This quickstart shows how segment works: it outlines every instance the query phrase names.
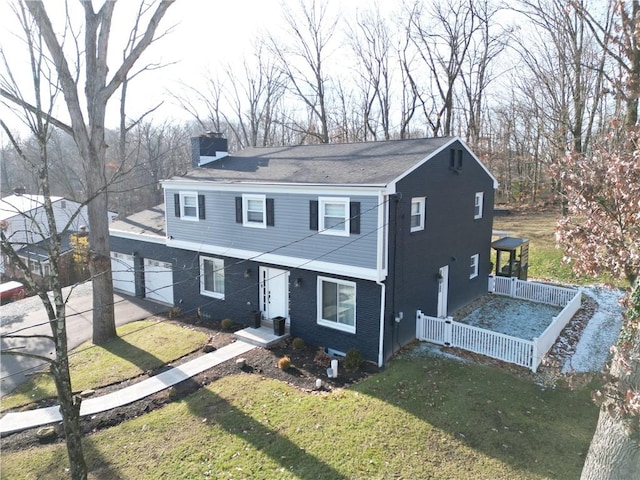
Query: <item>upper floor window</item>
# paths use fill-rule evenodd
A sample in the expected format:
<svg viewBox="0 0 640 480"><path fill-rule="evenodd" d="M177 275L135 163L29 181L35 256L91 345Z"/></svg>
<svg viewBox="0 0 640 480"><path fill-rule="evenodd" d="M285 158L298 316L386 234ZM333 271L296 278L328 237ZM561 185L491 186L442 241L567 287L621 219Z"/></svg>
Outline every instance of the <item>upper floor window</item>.
<svg viewBox="0 0 640 480"><path fill-rule="evenodd" d="M186 220L194 220L205 219L205 199L204 195L199 195L193 192L182 192L174 194L175 212L175 217L180 217Z"/></svg>
<svg viewBox="0 0 640 480"><path fill-rule="evenodd" d="M318 324L353 333L356 331L356 284L352 282L330 278L322 277L318 277L318 290L317 295L318 315L317 320Z"/></svg>
<svg viewBox="0 0 640 480"><path fill-rule="evenodd" d="M361 215L361 209L360 202L352 202L349 198L343 197L320 197L319 200L310 200L309 205L310 209L309 224L311 230L315 230L322 234L332 235L347 236L360 233Z"/></svg>
<svg viewBox="0 0 640 480"><path fill-rule="evenodd" d="M483 217L484 192L477 192L475 195L474 217L474 219L479 219Z"/></svg>
<svg viewBox="0 0 640 480"><path fill-rule="evenodd" d="M247 194L240 197L236 197L236 223L240 223L244 226L260 228L264 228L275 225L274 214L274 200L263 195L251 194Z"/></svg>
<svg viewBox="0 0 640 480"><path fill-rule="evenodd" d="M243 195L243 225L253 227L257 227L266 228L266 214L265 203L266 199L264 195Z"/></svg>
<svg viewBox="0 0 640 480"><path fill-rule="evenodd" d="M225 299L225 286L224 261L219 258L201 256L200 259L200 294L221 299Z"/></svg>
<svg viewBox="0 0 640 480"><path fill-rule="evenodd" d="M319 227L320 233L345 236L349 235L349 198L329 198L320 198L319 203Z"/></svg>
<svg viewBox="0 0 640 480"><path fill-rule="evenodd" d="M411 204L411 216L410 223L411 227L410 231L414 232L422 230L425 228L425 217L426 197L417 197L412 199Z"/></svg>
<svg viewBox="0 0 640 480"><path fill-rule="evenodd" d="M470 273L469 278L472 279L478 276L479 262L479 254L475 254L470 257Z"/></svg>

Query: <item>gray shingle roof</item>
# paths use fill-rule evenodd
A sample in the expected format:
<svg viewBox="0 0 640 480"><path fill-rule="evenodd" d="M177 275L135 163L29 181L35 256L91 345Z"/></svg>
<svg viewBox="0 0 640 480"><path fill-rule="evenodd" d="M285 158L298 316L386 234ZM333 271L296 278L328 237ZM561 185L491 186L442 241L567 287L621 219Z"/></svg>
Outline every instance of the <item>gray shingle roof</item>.
<svg viewBox="0 0 640 480"><path fill-rule="evenodd" d="M175 178L185 180L201 180L227 182L270 182L324 184L386 185L451 141L453 137L440 137L435 138L335 144L323 144L276 147L259 147L249 148L189 172L184 176Z"/></svg>
<svg viewBox="0 0 640 480"><path fill-rule="evenodd" d="M109 225L110 231L118 231L137 234L141 234L161 237L165 238L165 205L161 204L146 210L142 211L120 220L117 220Z"/></svg>

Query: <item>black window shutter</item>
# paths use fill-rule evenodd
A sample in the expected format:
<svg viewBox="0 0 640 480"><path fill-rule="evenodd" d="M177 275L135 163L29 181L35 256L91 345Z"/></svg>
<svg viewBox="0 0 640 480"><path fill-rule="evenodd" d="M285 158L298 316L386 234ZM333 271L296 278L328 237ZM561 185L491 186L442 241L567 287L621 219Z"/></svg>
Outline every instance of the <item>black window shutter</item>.
<svg viewBox="0 0 640 480"><path fill-rule="evenodd" d="M235 197L235 207L236 219L236 223L243 223L243 217L242 213L243 213L242 201L242 197Z"/></svg>
<svg viewBox="0 0 640 480"><path fill-rule="evenodd" d="M206 218L205 211L205 196L201 194L199 195L198 196L198 201L199 219L204 219Z"/></svg>
<svg viewBox="0 0 640 480"><path fill-rule="evenodd" d="M360 234L360 202L350 202L350 233L355 234Z"/></svg>
<svg viewBox="0 0 640 480"><path fill-rule="evenodd" d="M275 224L274 213L274 199L270 198L266 198L266 220L267 226L274 226Z"/></svg>
<svg viewBox="0 0 640 480"><path fill-rule="evenodd" d="M180 217L181 216L180 199L180 195L176 193L175 195L174 193L174 208L175 208L174 212L176 217Z"/></svg>
<svg viewBox="0 0 640 480"><path fill-rule="evenodd" d="M316 200L310 200L309 205L310 209L309 226L310 230L318 230L318 201Z"/></svg>
<svg viewBox="0 0 640 480"><path fill-rule="evenodd" d="M462 158L463 152L460 148L458 151L457 149L457 168L460 169L462 168Z"/></svg>
<svg viewBox="0 0 640 480"><path fill-rule="evenodd" d="M450 152L449 167L450 169L454 169L455 167L455 159L456 151L453 149L451 149Z"/></svg>

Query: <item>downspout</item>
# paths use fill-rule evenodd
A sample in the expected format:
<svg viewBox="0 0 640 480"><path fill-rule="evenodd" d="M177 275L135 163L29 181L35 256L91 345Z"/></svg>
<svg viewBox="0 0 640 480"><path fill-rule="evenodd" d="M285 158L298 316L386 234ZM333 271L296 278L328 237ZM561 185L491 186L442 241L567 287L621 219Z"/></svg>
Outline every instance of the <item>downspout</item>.
<svg viewBox="0 0 640 480"><path fill-rule="evenodd" d="M379 347L378 363L378 367L382 367L384 364L384 333L385 317L386 295L386 284L381 280L377 280L376 282L381 288L380 315Z"/></svg>
<svg viewBox="0 0 640 480"><path fill-rule="evenodd" d="M388 201L389 197L380 192L378 198L378 205L380 205L378 222L380 227L379 229L378 244L381 251L378 257L378 278L375 283L380 286L380 316L378 367L384 366L384 345L385 323L386 293L386 285L384 282L386 275L385 271L388 267Z"/></svg>

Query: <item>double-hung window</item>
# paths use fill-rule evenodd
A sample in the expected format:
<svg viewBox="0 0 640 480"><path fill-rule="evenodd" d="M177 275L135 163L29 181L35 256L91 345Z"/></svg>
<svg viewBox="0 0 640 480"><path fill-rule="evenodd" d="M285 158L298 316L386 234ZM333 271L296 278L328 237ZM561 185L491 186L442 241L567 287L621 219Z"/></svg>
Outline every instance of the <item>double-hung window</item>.
<svg viewBox="0 0 640 480"><path fill-rule="evenodd" d="M190 218L197 219L198 215L197 195L190 195L184 194L182 198L182 202L183 210L182 214L183 218Z"/></svg>
<svg viewBox="0 0 640 480"><path fill-rule="evenodd" d="M174 194L175 216L187 220L197 221L200 220L205 219L205 199L204 195L193 192L182 192Z"/></svg>
<svg viewBox="0 0 640 480"><path fill-rule="evenodd" d="M225 286L224 261L219 258L200 256L200 294L220 299L224 299L225 295Z"/></svg>
<svg viewBox="0 0 640 480"><path fill-rule="evenodd" d="M412 199L411 204L410 231L413 232L424 230L425 226L425 217L426 197L417 197Z"/></svg>
<svg viewBox="0 0 640 480"><path fill-rule="evenodd" d="M318 309L317 324L326 326L352 333L356 332L356 284L353 282L324 277L318 277L318 282L317 301Z"/></svg>
<svg viewBox="0 0 640 480"><path fill-rule="evenodd" d="M265 206L266 202L266 197L263 195L242 195L243 209L243 225L245 226L261 228L266 228L266 210Z"/></svg>
<svg viewBox="0 0 640 480"><path fill-rule="evenodd" d="M472 279L478 276L479 260L479 254L475 254L470 257L470 273L469 278Z"/></svg>
<svg viewBox="0 0 640 480"><path fill-rule="evenodd" d="M475 195L474 217L474 219L479 219L483 217L484 192L477 192Z"/></svg>
<svg viewBox="0 0 640 480"><path fill-rule="evenodd" d="M319 233L333 235L348 236L350 231L350 219L349 215L350 207L349 198L344 198L327 197L319 199Z"/></svg>

